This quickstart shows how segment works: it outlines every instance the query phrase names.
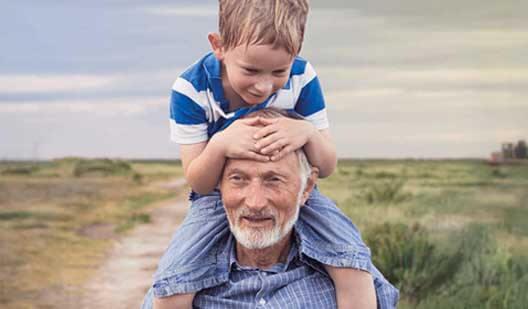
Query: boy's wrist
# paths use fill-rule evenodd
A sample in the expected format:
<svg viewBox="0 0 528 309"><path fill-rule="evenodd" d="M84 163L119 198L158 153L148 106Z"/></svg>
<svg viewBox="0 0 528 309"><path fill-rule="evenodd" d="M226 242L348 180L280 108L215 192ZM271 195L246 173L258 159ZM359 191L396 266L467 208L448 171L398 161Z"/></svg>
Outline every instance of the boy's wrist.
<svg viewBox="0 0 528 309"><path fill-rule="evenodd" d="M300 120L304 122L305 122L308 133L307 135L308 137L306 142L307 144L311 142L313 142L313 140L317 135L318 130L311 122L304 120Z"/></svg>
<svg viewBox="0 0 528 309"><path fill-rule="evenodd" d="M226 157L226 144L227 143L223 142L224 133L225 132L221 131L212 136L208 143L208 145L214 153L215 153L224 157Z"/></svg>

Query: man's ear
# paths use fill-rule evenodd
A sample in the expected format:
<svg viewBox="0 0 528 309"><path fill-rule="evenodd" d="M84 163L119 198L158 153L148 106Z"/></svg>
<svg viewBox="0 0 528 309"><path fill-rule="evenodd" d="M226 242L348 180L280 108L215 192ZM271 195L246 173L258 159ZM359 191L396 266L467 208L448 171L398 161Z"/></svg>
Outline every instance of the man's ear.
<svg viewBox="0 0 528 309"><path fill-rule="evenodd" d="M224 50L222 44L220 35L217 33L209 33L208 36L208 40L211 46L211 48L213 52L218 60L223 60L224 52Z"/></svg>
<svg viewBox="0 0 528 309"><path fill-rule="evenodd" d="M319 174L319 169L316 167L311 167L311 172L308 178L302 197L302 201L301 205L304 205L305 203L308 199L312 190L313 190L316 184Z"/></svg>

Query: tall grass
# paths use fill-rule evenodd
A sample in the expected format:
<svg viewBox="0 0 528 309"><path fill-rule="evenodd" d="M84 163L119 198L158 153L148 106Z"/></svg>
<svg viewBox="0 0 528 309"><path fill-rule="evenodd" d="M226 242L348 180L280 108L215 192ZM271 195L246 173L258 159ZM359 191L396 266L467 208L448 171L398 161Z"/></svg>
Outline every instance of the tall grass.
<svg viewBox="0 0 528 309"><path fill-rule="evenodd" d="M340 161L337 173L319 183L322 192L335 200L342 209L358 225L373 253L373 260L382 271L401 291L400 308L527 308L528 283L528 164L493 167L477 160L425 161L372 161Z"/></svg>

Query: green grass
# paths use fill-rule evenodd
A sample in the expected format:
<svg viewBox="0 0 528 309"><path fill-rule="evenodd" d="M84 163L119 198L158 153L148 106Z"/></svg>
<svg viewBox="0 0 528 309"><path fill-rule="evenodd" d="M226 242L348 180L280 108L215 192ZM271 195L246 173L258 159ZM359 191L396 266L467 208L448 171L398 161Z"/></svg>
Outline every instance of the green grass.
<svg viewBox="0 0 528 309"><path fill-rule="evenodd" d="M400 308L525 308L528 281L528 164L509 165L494 167L477 160L447 160L443 161L407 160L361 160L357 161L340 161L337 171L330 177L319 182L321 191L336 201L346 214L358 225L373 253L373 259L383 271L399 288L402 294Z"/></svg>
<svg viewBox="0 0 528 309"><path fill-rule="evenodd" d="M335 201L359 227L366 241L371 247L375 263L400 289L402 297L399 308L525 308L528 301L528 181L528 164L510 165L493 167L476 160L429 161L425 160L361 160L357 161L340 161L335 174L319 182L320 190ZM90 237L89 233L82 233L93 226L111 226L115 233L125 233L138 224L149 223L149 208L154 202L176 195L170 190L157 187L153 183L184 175L180 165L174 161L119 161L97 160L89 162L79 158L67 158L48 162L0 162L0 283L0 307L16 306L20 300L31 296L33 305L38 307L40 291L50 287L77 286L87 279L113 240ZM85 172L74 172L82 165Z"/></svg>

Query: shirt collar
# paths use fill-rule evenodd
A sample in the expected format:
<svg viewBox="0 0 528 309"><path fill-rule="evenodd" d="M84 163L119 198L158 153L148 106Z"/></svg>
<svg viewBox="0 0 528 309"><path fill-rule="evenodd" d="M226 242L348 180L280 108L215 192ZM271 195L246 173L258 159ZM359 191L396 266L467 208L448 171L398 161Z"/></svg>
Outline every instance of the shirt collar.
<svg viewBox="0 0 528 309"><path fill-rule="evenodd" d="M211 52L206 55L203 65L204 64L206 74L209 79L221 79L221 65L220 61L216 58L213 52Z"/></svg>
<svg viewBox="0 0 528 309"><path fill-rule="evenodd" d="M297 242L298 237L295 235L292 239L292 241L287 259L285 263L279 263L275 264L270 268L265 270L261 270L266 272L277 273L285 272L289 267L292 262L298 257L299 253ZM230 236L229 243L229 267L230 273L233 269L246 270L260 270L253 267L243 266L239 264L236 258L236 241L233 235Z"/></svg>

